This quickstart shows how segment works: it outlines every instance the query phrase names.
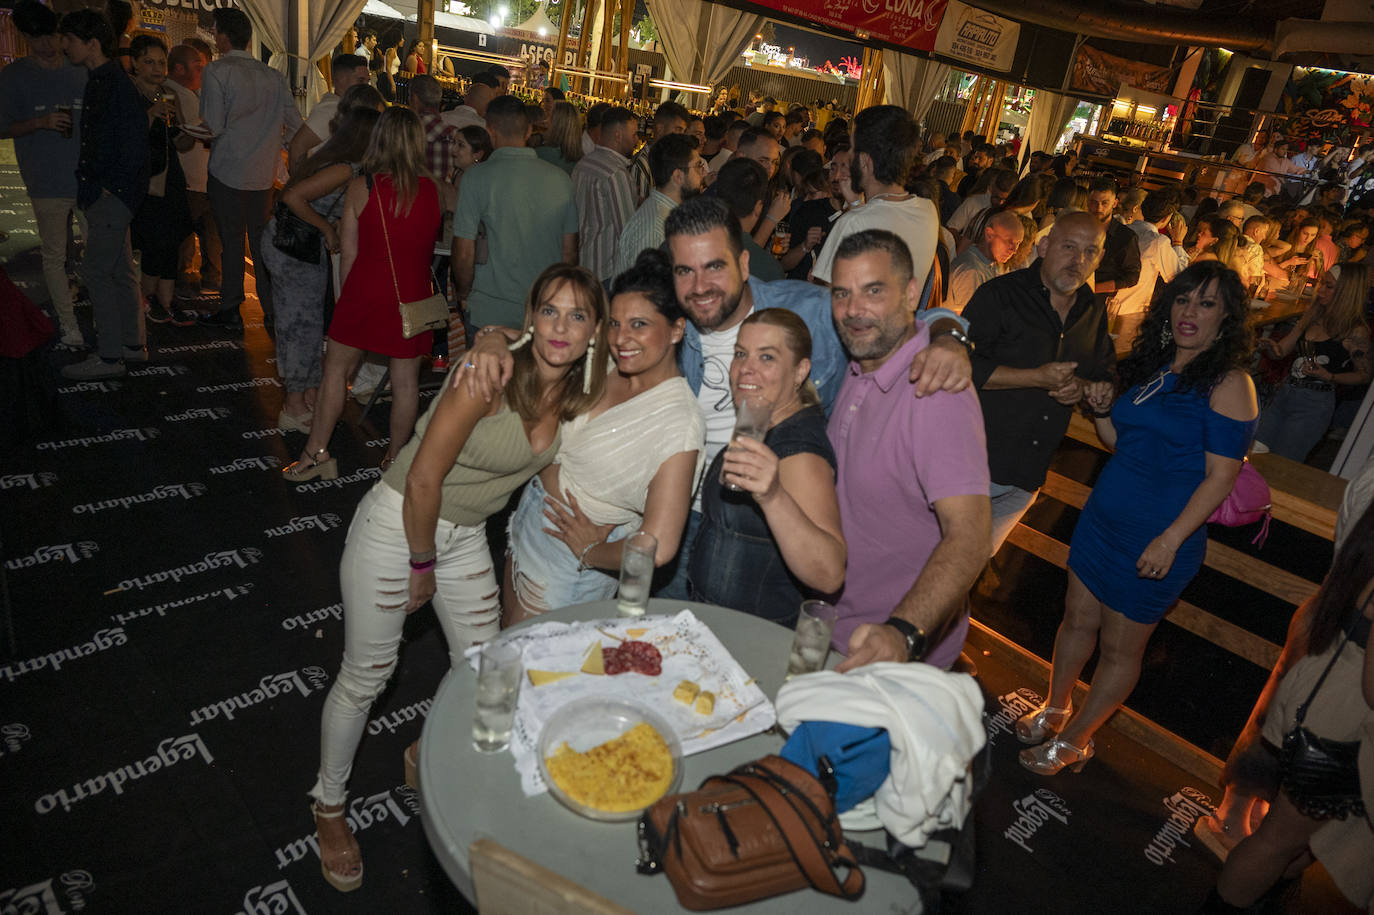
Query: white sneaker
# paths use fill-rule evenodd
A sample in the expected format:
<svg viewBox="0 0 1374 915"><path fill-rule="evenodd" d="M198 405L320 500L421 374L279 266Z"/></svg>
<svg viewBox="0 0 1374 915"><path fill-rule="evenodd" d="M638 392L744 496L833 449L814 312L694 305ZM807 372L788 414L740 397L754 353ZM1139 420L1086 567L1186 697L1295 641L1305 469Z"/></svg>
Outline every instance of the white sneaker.
<svg viewBox="0 0 1374 915"><path fill-rule="evenodd" d="M86 381L101 380L125 376L127 370L123 362L107 363L96 354L92 354L86 360L64 367L61 371L63 377L74 380Z"/></svg>
<svg viewBox="0 0 1374 915"><path fill-rule="evenodd" d="M60 348L71 350L82 350L86 349L86 343L83 335L79 329L62 332L59 344Z"/></svg>

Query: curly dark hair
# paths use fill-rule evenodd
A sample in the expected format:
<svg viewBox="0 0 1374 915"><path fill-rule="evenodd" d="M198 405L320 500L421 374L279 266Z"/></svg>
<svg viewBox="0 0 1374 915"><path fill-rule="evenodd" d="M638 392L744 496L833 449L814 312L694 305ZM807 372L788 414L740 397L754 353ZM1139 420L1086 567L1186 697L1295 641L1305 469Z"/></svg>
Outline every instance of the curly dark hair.
<svg viewBox="0 0 1374 915"><path fill-rule="evenodd" d="M1232 370L1248 368L1253 354L1253 337L1247 322L1249 297L1239 275L1223 263L1214 260L1194 263L1157 291L1129 354L1118 364L1118 390L1123 392L1148 380L1173 360L1176 349L1171 332L1167 343L1162 342L1163 332L1168 325L1173 304L1179 298L1215 284L1218 303L1225 311L1216 339L1209 348L1190 362L1180 374L1175 390L1209 392Z"/></svg>
<svg viewBox="0 0 1374 915"><path fill-rule="evenodd" d="M686 316L677 298L670 261L667 255L656 248L645 248L639 253L632 267L613 278L610 289L610 299L626 293L636 293L644 296L667 321L670 325Z"/></svg>

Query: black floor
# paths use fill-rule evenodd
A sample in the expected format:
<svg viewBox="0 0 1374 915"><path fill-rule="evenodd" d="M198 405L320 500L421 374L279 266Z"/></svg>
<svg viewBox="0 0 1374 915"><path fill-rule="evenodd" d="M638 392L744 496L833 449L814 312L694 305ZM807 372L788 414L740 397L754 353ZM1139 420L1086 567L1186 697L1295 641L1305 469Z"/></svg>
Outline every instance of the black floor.
<svg viewBox="0 0 1374 915"><path fill-rule="evenodd" d="M415 796L402 785L401 750L419 735L430 697L448 662L430 612L411 617L399 675L375 708L353 775L351 818L367 863L362 890L342 896L322 882L305 795L314 779L321 704L341 655L342 627L336 569L352 510L374 479L386 432L384 409L360 427L352 406L332 441L343 475L337 484L292 488L276 472L304 443L274 428L281 395L274 379L271 342L259 325L240 338L207 330L153 326L153 363L121 381L81 387L58 379L57 368L74 357L46 352L38 364L50 406L27 439L11 433L0 451L0 551L12 606L14 649L0 636L0 765L4 841L0 843L0 912L470 912L447 882L422 837ZM1028 700L1000 658L979 658L992 712L994 779L978 807L979 879L959 910L971 912L1189 912L1214 880L1216 861L1194 846L1190 824L1217 792L1130 743L1105 734L1084 773L1040 780L1017 767L1010 722ZM1063 574L1023 553L999 603L1013 636L1038 645L1058 621ZM19 229L0 253L11 276L31 284L37 275L33 238L22 234L22 204ZM1149 691L1150 702L1204 705L1179 661ZM1207 708L1187 714L1201 728ZM17 182L0 170L0 189Z"/></svg>

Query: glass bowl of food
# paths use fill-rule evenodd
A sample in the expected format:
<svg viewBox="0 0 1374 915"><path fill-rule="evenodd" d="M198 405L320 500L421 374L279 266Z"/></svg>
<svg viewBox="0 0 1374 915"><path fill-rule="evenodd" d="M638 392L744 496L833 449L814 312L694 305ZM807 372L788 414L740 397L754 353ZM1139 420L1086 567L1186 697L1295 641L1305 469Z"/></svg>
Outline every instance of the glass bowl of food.
<svg viewBox="0 0 1374 915"><path fill-rule="evenodd" d="M682 777L682 750L680 740L667 720L644 703L622 698L590 697L576 699L559 708L539 733L538 746L540 772L553 797L576 813L594 820L611 822L635 819L654 802L677 789Z"/></svg>

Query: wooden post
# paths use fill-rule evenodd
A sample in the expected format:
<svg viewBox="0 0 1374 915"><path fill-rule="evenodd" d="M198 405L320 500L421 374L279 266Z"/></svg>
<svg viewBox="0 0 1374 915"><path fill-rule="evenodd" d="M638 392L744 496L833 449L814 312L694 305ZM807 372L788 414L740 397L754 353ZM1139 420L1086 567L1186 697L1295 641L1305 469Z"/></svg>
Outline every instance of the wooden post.
<svg viewBox="0 0 1374 915"><path fill-rule="evenodd" d="M623 87L623 95L626 100L631 100L633 96L633 84L630 78L628 50L628 37L632 27L632 20L635 7L633 0L620 0L621 19L618 66L618 71L626 76L626 81Z"/></svg>
<svg viewBox="0 0 1374 915"><path fill-rule="evenodd" d="M593 17L598 0L586 0L584 8L578 51L575 58L576 64L579 68L588 68L593 51L591 44ZM582 75L575 76L574 92L582 92ZM588 94L594 94L595 88L594 82L588 88Z"/></svg>
<svg viewBox="0 0 1374 915"><path fill-rule="evenodd" d="M570 27L574 14L572 8L574 0L565 0L564 7L561 14L559 34L556 46L555 58L552 63L550 70L550 86L559 86L558 73L563 67Z"/></svg>
<svg viewBox="0 0 1374 915"><path fill-rule="evenodd" d="M617 0L603 0L602 19L602 26L596 65L593 69L598 70L610 70L609 61L612 44L611 36L612 30L617 19ZM595 93L598 80L592 79L593 90ZM606 95L611 95L602 91Z"/></svg>
<svg viewBox="0 0 1374 915"><path fill-rule="evenodd" d="M429 73L435 73L434 44L434 32L435 0L418 0L417 19L419 25L418 38L419 55Z"/></svg>

